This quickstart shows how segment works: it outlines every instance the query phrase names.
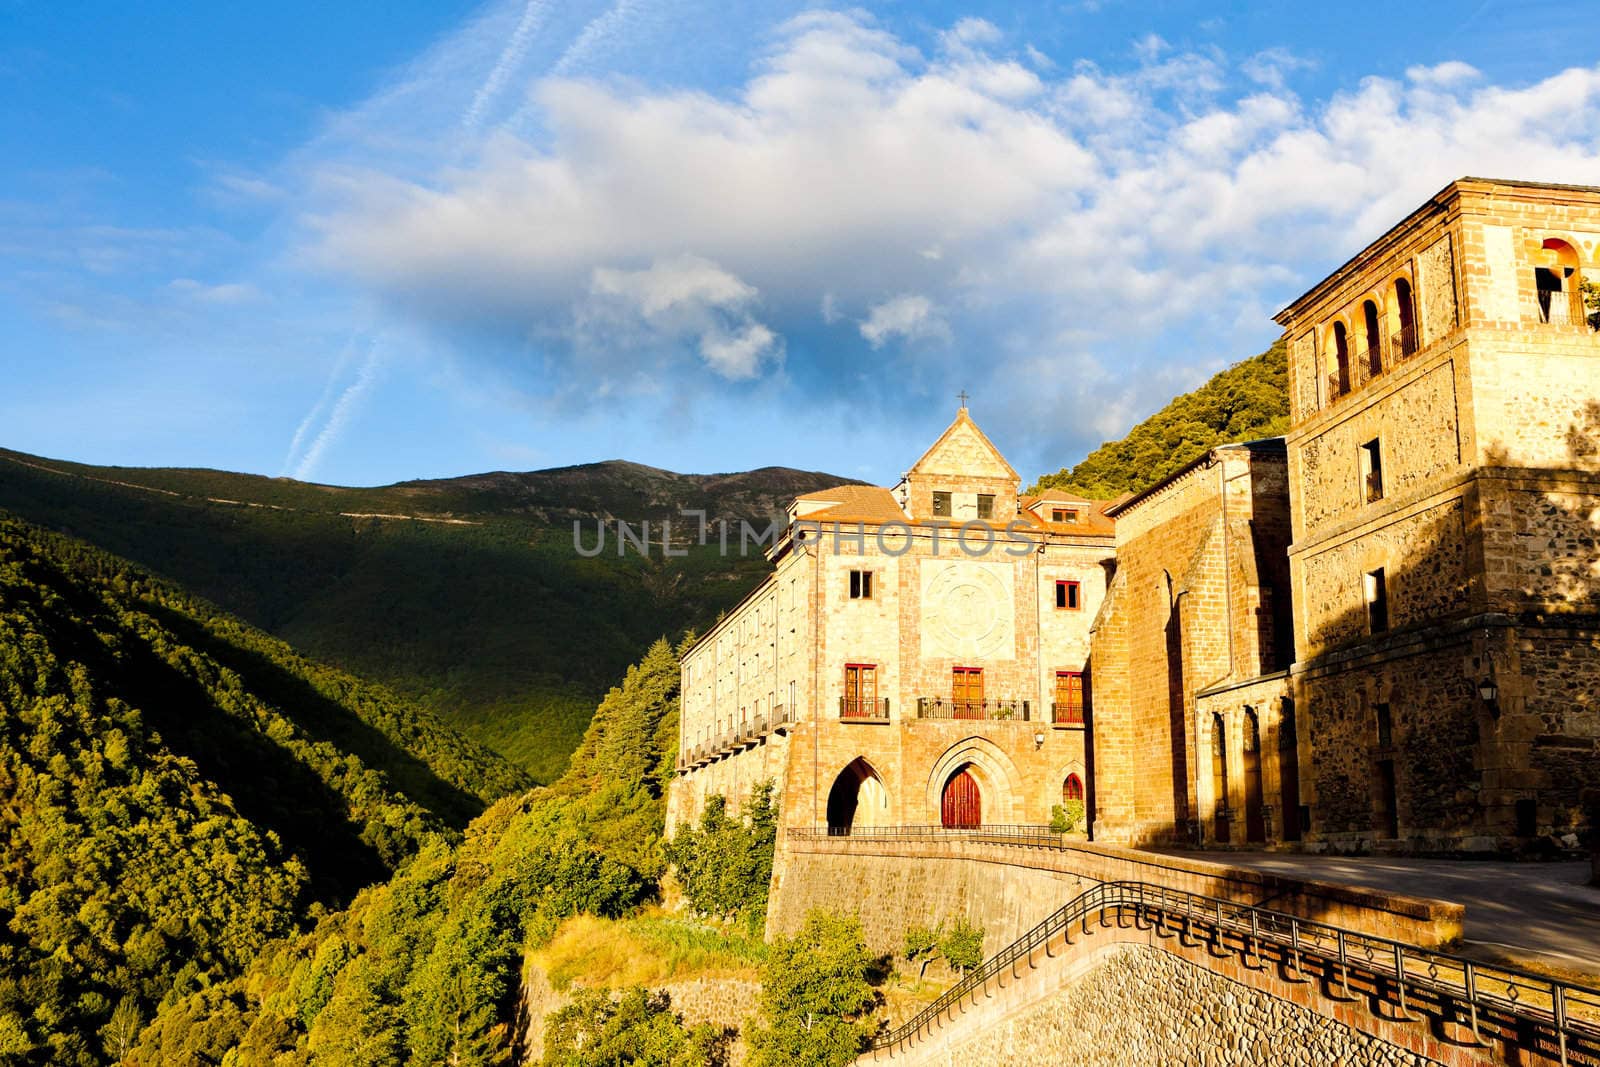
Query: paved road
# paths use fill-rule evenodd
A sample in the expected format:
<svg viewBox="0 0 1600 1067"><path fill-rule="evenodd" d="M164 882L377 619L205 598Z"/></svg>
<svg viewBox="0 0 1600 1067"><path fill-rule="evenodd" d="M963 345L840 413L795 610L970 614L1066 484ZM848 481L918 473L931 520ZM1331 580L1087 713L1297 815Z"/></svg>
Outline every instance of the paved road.
<svg viewBox="0 0 1600 1067"><path fill-rule="evenodd" d="M1534 863L1438 860L1363 856L1358 857L1279 853L1171 851L1175 855L1269 871L1294 877L1363 886L1402 894L1448 900L1465 905L1464 945L1472 954L1525 960L1600 976L1600 887L1586 885L1590 875L1589 861Z"/></svg>

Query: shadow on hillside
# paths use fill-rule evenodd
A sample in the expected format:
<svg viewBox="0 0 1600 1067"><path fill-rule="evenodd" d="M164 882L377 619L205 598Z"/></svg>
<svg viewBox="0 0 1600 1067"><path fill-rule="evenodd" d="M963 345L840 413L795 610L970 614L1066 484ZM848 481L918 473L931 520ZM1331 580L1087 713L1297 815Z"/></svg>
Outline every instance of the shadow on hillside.
<svg viewBox="0 0 1600 1067"><path fill-rule="evenodd" d="M349 817L349 801L289 752L217 706L212 694L165 662L142 641L127 641L126 658L117 667L117 693L139 710L170 751L193 761L201 775L217 784L230 798L241 815L261 828L275 833L288 851L298 855L307 866L313 898L334 907L347 903L361 887L387 878L391 870L376 848L362 839L360 827Z"/></svg>
<svg viewBox="0 0 1600 1067"><path fill-rule="evenodd" d="M220 665L237 673L251 693L272 705L313 741L325 741L360 758L364 764L387 774L393 786L458 829L464 826L486 806L479 798L438 776L431 767L388 735L263 654L224 640L193 618L164 606L147 602L143 606L167 628ZM392 704L391 713L401 713Z"/></svg>

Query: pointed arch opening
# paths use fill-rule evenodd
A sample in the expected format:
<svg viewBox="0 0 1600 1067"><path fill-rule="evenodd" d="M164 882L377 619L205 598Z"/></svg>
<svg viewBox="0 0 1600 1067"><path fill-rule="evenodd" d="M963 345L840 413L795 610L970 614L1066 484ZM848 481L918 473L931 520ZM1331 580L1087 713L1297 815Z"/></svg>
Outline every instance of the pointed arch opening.
<svg viewBox="0 0 1600 1067"><path fill-rule="evenodd" d="M1212 773L1215 841L1226 844L1231 838L1231 828L1228 804L1229 791L1226 732L1222 715L1213 715L1212 730Z"/></svg>
<svg viewBox="0 0 1600 1067"><path fill-rule="evenodd" d="M1415 308L1410 281L1403 277L1398 277L1393 280L1389 321L1391 332L1390 349L1394 358L1404 359L1415 353L1418 347L1418 341L1415 323Z"/></svg>
<svg viewBox="0 0 1600 1067"><path fill-rule="evenodd" d="M1332 332L1335 363L1335 370L1332 383L1334 396L1343 396L1351 391L1351 368L1348 336L1343 322L1334 322Z"/></svg>
<svg viewBox="0 0 1600 1067"><path fill-rule="evenodd" d="M1263 780L1259 720L1254 708L1246 707L1244 711L1242 747L1245 799L1246 841L1250 843L1265 843L1266 835L1263 801Z"/></svg>
<svg viewBox="0 0 1600 1067"><path fill-rule="evenodd" d="M841 770L830 789L827 804L828 831L830 836L847 836L857 827L881 825L887 821L888 794L880 775L864 758L858 757Z"/></svg>
<svg viewBox="0 0 1600 1067"><path fill-rule="evenodd" d="M1383 371L1382 355L1382 334L1377 303L1373 300L1369 299L1363 302L1362 310L1364 333L1364 349L1362 367L1366 378L1377 378Z"/></svg>
<svg viewBox="0 0 1600 1067"><path fill-rule="evenodd" d="M946 779L941 794L941 825L947 829L972 829L982 826L982 797L977 777L971 764L962 764Z"/></svg>

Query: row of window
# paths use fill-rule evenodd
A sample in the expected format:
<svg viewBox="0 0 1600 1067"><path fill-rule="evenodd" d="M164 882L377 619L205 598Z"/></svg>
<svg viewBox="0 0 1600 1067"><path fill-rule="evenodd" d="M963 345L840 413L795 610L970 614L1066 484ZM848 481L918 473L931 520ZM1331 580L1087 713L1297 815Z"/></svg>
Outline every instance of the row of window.
<svg viewBox="0 0 1600 1067"><path fill-rule="evenodd" d="M1079 610L1081 606L1081 586L1078 580L1060 580L1055 583L1055 607L1064 610ZM849 599L873 599L874 581L874 572L869 570L861 570L851 569L849 573Z"/></svg>
<svg viewBox="0 0 1600 1067"><path fill-rule="evenodd" d="M875 717L879 706L877 664L851 663L844 666L843 717ZM1083 671L1056 671L1053 710L1054 722L1081 725L1085 709ZM985 681L984 668L958 666L951 669L951 701L956 709L982 709L985 705Z"/></svg>
<svg viewBox="0 0 1600 1067"><path fill-rule="evenodd" d="M933 491L932 496L933 516L938 517L951 517L953 513L953 500L952 493L948 491ZM977 504L977 518L981 520L993 519L994 513L995 494L978 494L976 498Z"/></svg>

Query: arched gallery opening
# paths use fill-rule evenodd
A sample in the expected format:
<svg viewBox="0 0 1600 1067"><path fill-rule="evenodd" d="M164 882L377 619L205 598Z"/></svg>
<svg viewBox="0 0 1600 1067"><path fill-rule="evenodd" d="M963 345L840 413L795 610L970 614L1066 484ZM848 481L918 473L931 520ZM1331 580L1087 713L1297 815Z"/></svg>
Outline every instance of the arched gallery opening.
<svg viewBox="0 0 1600 1067"><path fill-rule="evenodd" d="M881 778L873 767L862 758L857 758L844 768L836 778L830 790L827 805L828 834L840 836L848 835L854 828L884 824L888 809L888 795Z"/></svg>

